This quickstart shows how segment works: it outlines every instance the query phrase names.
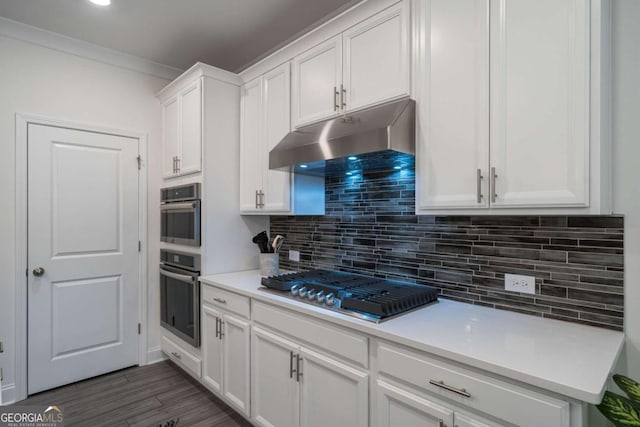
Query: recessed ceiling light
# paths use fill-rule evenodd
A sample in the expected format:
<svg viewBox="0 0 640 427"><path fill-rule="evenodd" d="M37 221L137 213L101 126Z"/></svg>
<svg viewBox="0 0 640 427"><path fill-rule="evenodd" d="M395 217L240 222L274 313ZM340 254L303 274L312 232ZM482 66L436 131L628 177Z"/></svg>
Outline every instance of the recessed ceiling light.
<svg viewBox="0 0 640 427"><path fill-rule="evenodd" d="M305 164L300 164L299 167L302 168L306 168L309 166Z"/></svg>
<svg viewBox="0 0 640 427"><path fill-rule="evenodd" d="M111 0L88 0L92 3L101 6L107 6L111 4Z"/></svg>
<svg viewBox="0 0 640 427"><path fill-rule="evenodd" d="M402 169L402 166L396 165L398 166L394 166L394 169L398 170Z"/></svg>
<svg viewBox="0 0 640 427"><path fill-rule="evenodd" d="M350 156L349 155L348 160L353 160L351 161L356 160L357 160L357 157L355 156Z"/></svg>

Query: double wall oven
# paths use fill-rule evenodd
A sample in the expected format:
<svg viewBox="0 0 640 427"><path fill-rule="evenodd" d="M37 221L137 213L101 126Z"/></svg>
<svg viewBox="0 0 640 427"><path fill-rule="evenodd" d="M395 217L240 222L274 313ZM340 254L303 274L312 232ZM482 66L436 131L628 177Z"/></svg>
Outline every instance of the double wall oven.
<svg viewBox="0 0 640 427"><path fill-rule="evenodd" d="M194 347L200 347L200 290L198 278L201 270L201 256L196 253L185 252L164 247L160 252L160 261L161 326ZM201 218L200 183L194 183L161 189L161 232L160 241L188 247L201 247Z"/></svg>

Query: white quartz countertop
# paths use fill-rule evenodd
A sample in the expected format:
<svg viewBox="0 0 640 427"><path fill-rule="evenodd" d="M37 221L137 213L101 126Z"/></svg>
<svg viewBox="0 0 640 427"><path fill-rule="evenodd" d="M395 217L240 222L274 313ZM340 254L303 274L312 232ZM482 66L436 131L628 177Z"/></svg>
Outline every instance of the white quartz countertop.
<svg viewBox="0 0 640 427"><path fill-rule="evenodd" d="M259 270L203 276L201 281L262 301L285 307L295 311L417 349L585 402L597 404L601 401L607 379L622 349L624 338L624 333L599 328L516 313L442 299L437 303L378 324L358 319L261 290Z"/></svg>

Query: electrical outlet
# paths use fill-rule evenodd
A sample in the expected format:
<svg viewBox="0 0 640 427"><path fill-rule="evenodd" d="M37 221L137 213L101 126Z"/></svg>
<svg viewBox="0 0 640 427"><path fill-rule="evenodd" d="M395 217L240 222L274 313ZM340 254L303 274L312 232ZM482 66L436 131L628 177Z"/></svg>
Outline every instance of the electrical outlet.
<svg viewBox="0 0 640 427"><path fill-rule="evenodd" d="M300 252L295 250L289 250L289 260L297 262L301 261L300 260Z"/></svg>
<svg viewBox="0 0 640 427"><path fill-rule="evenodd" d="M531 276L520 275L510 274L505 274L505 290L526 293L531 294L535 294L535 277Z"/></svg>

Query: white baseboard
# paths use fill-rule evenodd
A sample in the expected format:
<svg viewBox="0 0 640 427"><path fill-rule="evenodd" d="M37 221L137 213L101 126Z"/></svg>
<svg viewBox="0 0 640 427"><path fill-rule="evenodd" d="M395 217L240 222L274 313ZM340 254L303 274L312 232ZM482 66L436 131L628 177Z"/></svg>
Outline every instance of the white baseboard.
<svg viewBox="0 0 640 427"><path fill-rule="evenodd" d="M162 351L160 346L155 347L148 349L147 362L148 365L160 362L168 359L168 358Z"/></svg>
<svg viewBox="0 0 640 427"><path fill-rule="evenodd" d="M2 404L1 406L7 405L15 403L15 393L16 389L15 384L8 384L3 386L2 385L1 396L1 400Z"/></svg>

